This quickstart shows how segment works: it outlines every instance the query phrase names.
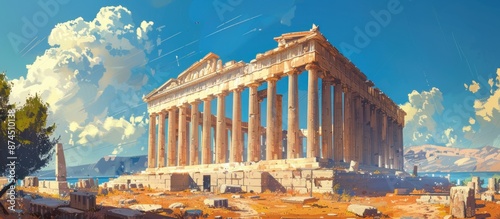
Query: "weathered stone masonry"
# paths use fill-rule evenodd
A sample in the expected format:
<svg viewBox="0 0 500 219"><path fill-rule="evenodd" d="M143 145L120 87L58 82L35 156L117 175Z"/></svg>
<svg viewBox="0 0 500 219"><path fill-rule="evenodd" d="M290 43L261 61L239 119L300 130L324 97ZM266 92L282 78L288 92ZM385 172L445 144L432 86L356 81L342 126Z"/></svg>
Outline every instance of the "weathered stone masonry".
<svg viewBox="0 0 500 219"><path fill-rule="evenodd" d="M340 162L356 161L361 164L403 170L403 141L402 134L405 112L383 93L358 69L334 47L329 43L315 25L310 31L289 33L274 38L278 43L278 47L258 55L249 63L231 61L223 64L216 54L210 53L187 69L176 78L171 79L144 97L150 117L148 159L149 170L166 167L235 162L320 157ZM288 76L287 115L286 130L282 130L282 95L277 93L276 82ZM307 96L307 105L299 108L298 93L298 75L307 70L308 83ZM242 92L249 88L248 115L242 115ZM307 130L299 130L299 112L307 113ZM233 94L233 106L227 106L225 96ZM265 113L260 112L260 102L266 99L267 108ZM216 101L217 111L213 116L210 109L212 100ZM258 87L267 82L267 88L262 97ZM232 107L232 118L225 117L226 107ZM302 139L307 138L306 151L302 150ZM266 127L260 126L263 115L266 119ZM265 147L261 148L261 136L265 136ZM165 142L165 128L168 128L168 142ZM246 150L244 139L245 134L248 140ZM243 117L248 117L247 122L243 122ZM199 111L199 106L203 106L203 112ZM201 135L197 134L201 125Z"/></svg>

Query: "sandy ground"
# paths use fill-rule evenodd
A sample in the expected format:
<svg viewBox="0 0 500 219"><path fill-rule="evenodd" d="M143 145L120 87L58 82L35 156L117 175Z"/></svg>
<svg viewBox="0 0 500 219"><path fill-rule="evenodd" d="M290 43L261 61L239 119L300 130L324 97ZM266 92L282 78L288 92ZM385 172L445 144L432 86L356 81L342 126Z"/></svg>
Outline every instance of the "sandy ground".
<svg viewBox="0 0 500 219"><path fill-rule="evenodd" d="M232 194L216 194L198 192L192 193L188 191L182 192L164 192L164 196L149 196L153 193L158 193L158 191L146 190L134 190L130 192L125 192L119 191L111 193L106 196L98 195L96 204L104 206L101 210L93 215L97 218L102 218L103 214L109 209L113 207L128 207L128 204L119 204L120 199L135 199L140 204L159 204L165 209L155 214L149 213L144 218L177 218L186 209L201 209L208 218L212 218L218 216L238 218L357 218L354 214L347 212L348 204L355 203L370 205L376 207L382 214L379 218L442 218L448 214L448 207L443 205L435 204L420 204L416 202L417 196L397 195L389 194L379 197L357 197L317 194L313 194L317 201L304 204L293 204L281 202L281 198L293 196L295 194L281 193L268 193L256 194L244 193L241 199L231 198ZM477 199L476 218L500 218L500 205L495 202L485 202ZM210 208L204 206L203 200L208 197L221 197L228 198L230 207L228 209ZM169 205L176 202L180 202L186 205L185 209L168 209ZM249 196L257 195L261 197L257 199L250 199ZM0 218L18 218L13 216L9 217L0 214ZM496 195L496 200L500 200L500 195ZM35 217L24 216L21 218L33 218Z"/></svg>

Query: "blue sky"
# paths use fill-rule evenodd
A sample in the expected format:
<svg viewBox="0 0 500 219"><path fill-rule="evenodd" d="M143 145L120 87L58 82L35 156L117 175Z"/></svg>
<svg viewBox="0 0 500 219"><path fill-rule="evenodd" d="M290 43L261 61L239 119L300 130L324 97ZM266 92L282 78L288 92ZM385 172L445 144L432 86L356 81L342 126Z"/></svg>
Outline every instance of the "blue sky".
<svg viewBox="0 0 500 219"><path fill-rule="evenodd" d="M249 62L256 54L277 47L273 37L289 32L309 30L313 23L317 24L327 39L338 48L385 93L408 112L405 134L405 145L435 144L456 147L478 147L489 145L500 147L500 96L498 71L500 56L500 3L493 1L413 1L409 0L363 1L294 1L204 0L182 1L178 0L118 1L101 1L49 0L25 1L13 3L1 2L0 55L0 70L5 72L15 86L11 101L21 104L27 95L38 93L51 105L51 121L58 125L58 133L66 147L70 165L92 162L105 155L114 154L126 156L146 153L148 119L141 97L170 78L175 76L209 52L217 53L223 61L235 60ZM286 93L286 82L278 82L278 92ZM298 88L305 91L307 84L301 83ZM109 24L115 27L104 27Z"/></svg>

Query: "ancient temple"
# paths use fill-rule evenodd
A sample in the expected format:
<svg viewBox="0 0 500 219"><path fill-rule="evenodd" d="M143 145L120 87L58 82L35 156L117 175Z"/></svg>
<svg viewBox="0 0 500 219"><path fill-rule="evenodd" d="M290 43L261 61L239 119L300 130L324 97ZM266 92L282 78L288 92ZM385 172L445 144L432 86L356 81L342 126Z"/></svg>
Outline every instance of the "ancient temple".
<svg viewBox="0 0 500 219"><path fill-rule="evenodd" d="M144 97L149 113L149 125L148 169L153 169L166 167L235 162L254 162L262 160L274 160L318 157L340 162L355 161L360 164L403 170L403 138L402 134L405 112L383 93L352 63L327 41L316 25L310 31L287 33L275 38L277 47L255 57L250 63L230 61L223 64L216 54L210 53L184 71L176 78L172 78ZM299 103L298 88L298 78L299 74L307 74L307 99ZM276 83L288 76L287 106L283 106L283 95L277 93ZM307 115L306 129L299 129L299 113ZM246 89L250 90L248 103L242 103L242 92ZM226 106L226 96L232 94L232 106ZM284 122L282 118L283 107L286 107L288 120ZM232 107L232 117L225 116L226 107ZM260 103L267 100L265 113L261 111ZM215 100L217 109L215 115L211 113L212 104ZM242 115L242 107L248 106L248 114ZM267 83L267 88L259 90L259 85ZM261 126L261 120L264 116L267 126ZM201 104L204 110L199 110Z"/></svg>

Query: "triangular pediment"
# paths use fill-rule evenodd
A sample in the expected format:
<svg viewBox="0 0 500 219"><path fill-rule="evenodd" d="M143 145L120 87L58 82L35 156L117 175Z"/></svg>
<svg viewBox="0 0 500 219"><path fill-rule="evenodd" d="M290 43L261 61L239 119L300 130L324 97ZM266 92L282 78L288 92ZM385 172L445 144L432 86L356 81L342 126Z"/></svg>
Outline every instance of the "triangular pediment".
<svg viewBox="0 0 500 219"><path fill-rule="evenodd" d="M312 28L308 31L295 32L282 34L281 36L277 37L274 38L274 40L278 42L280 46L281 45L282 45L308 37L312 35L315 35L318 31L319 33L319 27L313 24Z"/></svg>
<svg viewBox="0 0 500 219"><path fill-rule="evenodd" d="M175 87L179 85L178 81L175 78L171 78L158 88L154 90L150 93L144 97L144 99L148 99L160 93L162 93L167 90Z"/></svg>
<svg viewBox="0 0 500 219"><path fill-rule="evenodd" d="M180 83L184 83L189 81L194 80L200 77L214 73L221 67L221 61L219 60L219 56L211 52L205 56L201 59L193 64L178 76L177 78Z"/></svg>

